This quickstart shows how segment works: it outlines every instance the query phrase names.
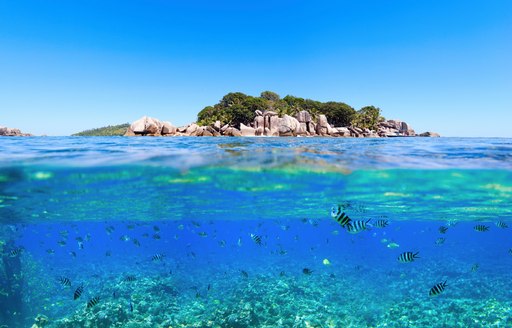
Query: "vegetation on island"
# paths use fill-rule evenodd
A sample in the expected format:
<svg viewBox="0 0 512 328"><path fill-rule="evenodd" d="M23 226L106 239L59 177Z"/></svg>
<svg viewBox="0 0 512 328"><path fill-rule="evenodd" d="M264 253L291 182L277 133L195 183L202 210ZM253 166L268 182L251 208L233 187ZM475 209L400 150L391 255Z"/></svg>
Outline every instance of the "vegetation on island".
<svg viewBox="0 0 512 328"><path fill-rule="evenodd" d="M199 125L210 125L219 120L223 124L229 124L233 126L237 126L241 123L248 125L253 122L256 109L262 112L271 111L275 112L281 116L286 114L292 116L294 116L301 111L308 111L315 119L319 115L324 114L332 126L356 126L362 128L376 129L378 122L384 120L378 107L370 106L366 106L357 111L352 107L346 103L333 101L323 102L288 95L282 98L274 92L270 91L263 91L258 98L239 92L228 93L215 105L206 107L198 113L197 121Z"/></svg>
<svg viewBox="0 0 512 328"><path fill-rule="evenodd" d="M73 136L122 136L126 133L127 129L130 125L129 123L124 123L124 124L109 126L99 128L87 130L71 135Z"/></svg>

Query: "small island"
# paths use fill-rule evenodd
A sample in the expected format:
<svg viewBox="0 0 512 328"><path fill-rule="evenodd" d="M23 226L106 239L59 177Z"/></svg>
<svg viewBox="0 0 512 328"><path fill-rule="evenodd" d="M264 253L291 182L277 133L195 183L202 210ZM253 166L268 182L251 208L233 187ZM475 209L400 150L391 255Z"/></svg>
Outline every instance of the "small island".
<svg viewBox="0 0 512 328"><path fill-rule="evenodd" d="M145 116L132 123L126 131L125 136L288 136L375 137L409 137L414 136L439 137L438 133L430 132L418 134L405 122L397 120L387 120L382 116L379 108L374 106L366 106L358 110L342 102L322 102L288 95L283 98L271 91L264 91L258 98L238 92L226 94L216 105L206 107L198 113L197 122L180 127L175 127L169 122Z"/></svg>

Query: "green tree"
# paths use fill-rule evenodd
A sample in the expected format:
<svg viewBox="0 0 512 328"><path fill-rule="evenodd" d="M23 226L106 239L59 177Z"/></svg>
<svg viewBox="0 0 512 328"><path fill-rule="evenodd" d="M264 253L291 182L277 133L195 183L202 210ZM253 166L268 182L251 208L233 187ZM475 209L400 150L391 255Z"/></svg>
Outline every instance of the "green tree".
<svg viewBox="0 0 512 328"><path fill-rule="evenodd" d="M235 92L233 93L229 93L224 96L219 103L220 106L225 107L229 107L235 105L242 105L245 100L246 100L248 96L243 93L239 92Z"/></svg>
<svg viewBox="0 0 512 328"><path fill-rule="evenodd" d="M354 118L356 111L350 106L344 103L338 102L327 102L322 104L320 111L325 114L327 118L331 125L336 126L349 126Z"/></svg>
<svg viewBox="0 0 512 328"><path fill-rule="evenodd" d="M197 123L200 125L210 125L214 123L214 122L218 120L222 122L224 121L223 113L221 109L220 110L220 106L216 105L217 106L208 106L206 107L198 113L197 119Z"/></svg>
<svg viewBox="0 0 512 328"><path fill-rule="evenodd" d="M265 91L260 94L260 98L274 102L278 102L280 100L280 96L276 93L271 91Z"/></svg>
<svg viewBox="0 0 512 328"><path fill-rule="evenodd" d="M379 122L383 120L381 116L380 108L373 106L366 106L358 110L352 122L353 125L362 128L367 128L373 130L377 130Z"/></svg>

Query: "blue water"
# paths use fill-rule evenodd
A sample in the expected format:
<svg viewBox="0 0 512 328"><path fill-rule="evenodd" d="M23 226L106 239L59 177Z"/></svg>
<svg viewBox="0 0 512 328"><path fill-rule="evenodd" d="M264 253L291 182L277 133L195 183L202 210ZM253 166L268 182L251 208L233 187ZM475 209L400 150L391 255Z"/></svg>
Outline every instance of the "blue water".
<svg viewBox="0 0 512 328"><path fill-rule="evenodd" d="M45 138L0 138L0 327L27 327L35 323L40 327L481 327L511 327L512 291L511 256L512 144L510 139L405 138L387 139L291 138L150 138L51 137ZM339 206L353 220L369 220L367 230L352 234L331 217L331 206ZM407 264L396 260L402 252L419 252L419 259ZM431 287L447 280L447 287L439 296L429 297ZM77 300L73 300L73 291L83 283L84 291ZM72 287L62 286L59 277L69 278ZM388 227L377 228L376 220L388 220ZM87 302L98 295L100 302L87 308ZM474 231L477 224L489 227L487 232ZM251 234L261 237L261 246L251 238ZM497 222L509 223L510 228L498 227ZM444 234L438 230L441 226L449 228Z"/></svg>

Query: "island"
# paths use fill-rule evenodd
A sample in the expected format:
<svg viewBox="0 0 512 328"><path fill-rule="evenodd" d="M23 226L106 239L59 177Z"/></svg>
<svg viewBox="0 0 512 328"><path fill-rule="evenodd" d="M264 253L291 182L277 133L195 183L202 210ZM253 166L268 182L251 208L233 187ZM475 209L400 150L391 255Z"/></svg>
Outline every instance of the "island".
<svg viewBox="0 0 512 328"><path fill-rule="evenodd" d="M288 95L283 98L271 91L264 91L257 97L250 96L240 92L228 93L215 105L206 107L198 113L196 122L178 128L169 122L146 116L134 121L126 131L125 136L280 136L365 137L410 137L414 136L439 137L435 132L416 133L408 123L398 120L386 120L381 114L381 110L374 106L365 106L357 111L346 103L333 101L323 102L301 98Z"/></svg>

